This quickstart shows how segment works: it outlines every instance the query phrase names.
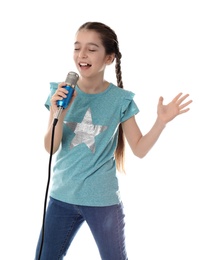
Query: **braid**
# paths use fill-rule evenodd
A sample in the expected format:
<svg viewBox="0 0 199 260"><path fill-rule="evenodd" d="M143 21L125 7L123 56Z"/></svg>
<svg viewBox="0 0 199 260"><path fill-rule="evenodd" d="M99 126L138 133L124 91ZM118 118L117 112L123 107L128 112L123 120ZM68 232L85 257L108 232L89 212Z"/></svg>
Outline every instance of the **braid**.
<svg viewBox="0 0 199 260"><path fill-rule="evenodd" d="M115 70L116 74L117 82L118 87L123 88L122 76L121 67L121 58L122 56L119 50L118 45L117 43L116 45L116 54L115 52L116 57Z"/></svg>
<svg viewBox="0 0 199 260"><path fill-rule="evenodd" d="M121 171L125 172L124 167L124 158L125 152L124 154L125 148L124 134L123 131L121 123L119 126L118 140L118 144L116 149L115 154L117 168L120 172ZM116 41L115 44L115 56L116 54L115 70L116 74L117 82L118 87L123 88L122 74L121 69L121 61L122 55L119 50L118 41Z"/></svg>

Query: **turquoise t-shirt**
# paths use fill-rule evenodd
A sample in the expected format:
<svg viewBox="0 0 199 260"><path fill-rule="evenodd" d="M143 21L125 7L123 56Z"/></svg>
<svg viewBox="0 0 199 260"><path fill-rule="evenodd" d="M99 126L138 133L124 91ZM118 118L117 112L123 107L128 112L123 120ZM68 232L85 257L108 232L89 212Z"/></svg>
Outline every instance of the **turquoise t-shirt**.
<svg viewBox="0 0 199 260"><path fill-rule="evenodd" d="M118 127L120 123L125 121L139 112L139 110L133 99L134 93L120 88L111 83L105 91L97 94L88 94L81 91L76 85L77 96L69 109L63 123L63 135L60 147L56 154L56 158L53 169L52 184L50 190L50 196L56 199L72 204L90 206L108 206L118 204L120 200L118 181L116 173L116 168L114 154L117 145L118 133ZM57 89L58 83L53 82L49 84L51 92L45 104L49 110L50 105L50 98Z"/></svg>

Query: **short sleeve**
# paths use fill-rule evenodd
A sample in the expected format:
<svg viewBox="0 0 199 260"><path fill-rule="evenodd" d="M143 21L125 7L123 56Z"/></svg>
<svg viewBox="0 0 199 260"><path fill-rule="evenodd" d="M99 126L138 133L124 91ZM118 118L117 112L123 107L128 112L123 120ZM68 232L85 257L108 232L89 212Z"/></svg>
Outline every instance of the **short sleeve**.
<svg viewBox="0 0 199 260"><path fill-rule="evenodd" d="M56 82L50 82L50 94L49 94L47 99L44 105L45 105L45 107L49 110L51 105L51 101L50 103L51 98L57 89L58 88L58 84L60 83Z"/></svg>
<svg viewBox="0 0 199 260"><path fill-rule="evenodd" d="M134 100L134 98L133 100L135 94L132 92L128 92L131 94L127 96L129 97L125 97L123 101L123 104L121 112L121 122L123 122L127 120L131 117L135 115L139 112L139 110Z"/></svg>

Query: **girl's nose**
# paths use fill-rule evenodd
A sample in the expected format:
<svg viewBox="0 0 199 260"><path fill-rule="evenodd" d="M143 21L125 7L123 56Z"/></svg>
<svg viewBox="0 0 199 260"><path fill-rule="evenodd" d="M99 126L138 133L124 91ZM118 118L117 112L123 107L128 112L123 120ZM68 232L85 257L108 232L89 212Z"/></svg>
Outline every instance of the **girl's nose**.
<svg viewBox="0 0 199 260"><path fill-rule="evenodd" d="M86 58L87 56L86 50L81 50L79 53L79 57L82 58Z"/></svg>

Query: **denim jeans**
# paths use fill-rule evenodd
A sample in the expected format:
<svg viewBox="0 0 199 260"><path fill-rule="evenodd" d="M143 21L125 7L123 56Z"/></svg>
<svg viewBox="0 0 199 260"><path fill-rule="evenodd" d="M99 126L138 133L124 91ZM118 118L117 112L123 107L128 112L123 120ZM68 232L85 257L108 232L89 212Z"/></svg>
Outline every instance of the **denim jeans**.
<svg viewBox="0 0 199 260"><path fill-rule="evenodd" d="M41 257L40 260L62 260L66 254L69 247L77 232L85 220L88 225L92 233L98 248L102 260L128 260L126 252L125 244L124 225L125 227L123 208L122 204L103 207L97 207L81 206L69 204L50 198L46 213L44 229L44 238ZM35 260L38 260L39 253L41 242L41 233L37 245Z"/></svg>

